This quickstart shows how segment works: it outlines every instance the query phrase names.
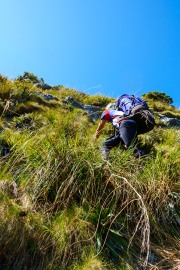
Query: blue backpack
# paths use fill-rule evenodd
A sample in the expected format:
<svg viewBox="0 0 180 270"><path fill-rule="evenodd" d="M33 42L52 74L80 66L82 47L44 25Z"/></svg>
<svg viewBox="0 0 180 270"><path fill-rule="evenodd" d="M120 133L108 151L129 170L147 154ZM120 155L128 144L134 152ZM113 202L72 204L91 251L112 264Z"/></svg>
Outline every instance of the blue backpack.
<svg viewBox="0 0 180 270"><path fill-rule="evenodd" d="M146 102L144 101L140 98L133 95L130 95L124 94L117 99L116 104L116 110L119 110L124 112L124 118L127 119L131 119L135 121L137 125L137 128L138 134L142 134L150 131L153 129L156 123L155 124L155 119Z"/></svg>
<svg viewBox="0 0 180 270"><path fill-rule="evenodd" d="M141 110L145 110L149 109L147 103L145 101L138 97L136 97L133 95L122 94L117 100L116 103L116 109L119 110L123 111L125 115L128 115L133 114L138 111Z"/></svg>

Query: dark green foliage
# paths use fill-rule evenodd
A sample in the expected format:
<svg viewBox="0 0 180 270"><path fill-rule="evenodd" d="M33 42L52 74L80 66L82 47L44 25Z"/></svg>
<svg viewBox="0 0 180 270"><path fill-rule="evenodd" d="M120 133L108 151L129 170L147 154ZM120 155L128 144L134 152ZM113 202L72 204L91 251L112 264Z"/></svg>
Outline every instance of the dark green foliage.
<svg viewBox="0 0 180 270"><path fill-rule="evenodd" d="M143 99L147 100L145 99L150 100L148 99L155 101L159 101L161 102L169 105L173 103L173 99L169 96L163 92L153 91L155 92L149 92L145 94L142 95Z"/></svg>
<svg viewBox="0 0 180 270"><path fill-rule="evenodd" d="M24 72L23 76L18 77L19 80L22 81L24 80L32 83L38 83L39 81L38 77L36 76L32 73L28 72ZM43 78L42 81L44 81Z"/></svg>

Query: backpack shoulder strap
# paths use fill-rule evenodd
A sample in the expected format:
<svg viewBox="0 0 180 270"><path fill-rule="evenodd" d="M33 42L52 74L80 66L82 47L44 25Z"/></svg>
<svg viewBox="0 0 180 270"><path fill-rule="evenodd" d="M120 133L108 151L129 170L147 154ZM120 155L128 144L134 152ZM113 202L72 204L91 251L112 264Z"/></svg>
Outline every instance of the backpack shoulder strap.
<svg viewBox="0 0 180 270"><path fill-rule="evenodd" d="M147 104L148 103L142 103L135 105L131 110L131 114L133 114L133 115L138 112L142 110L149 110L149 108Z"/></svg>

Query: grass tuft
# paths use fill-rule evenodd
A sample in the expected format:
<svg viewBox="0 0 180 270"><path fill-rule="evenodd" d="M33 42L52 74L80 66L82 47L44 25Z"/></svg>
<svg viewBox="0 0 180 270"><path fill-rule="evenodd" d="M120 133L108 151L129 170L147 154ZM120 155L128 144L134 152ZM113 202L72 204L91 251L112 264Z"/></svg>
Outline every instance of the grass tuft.
<svg viewBox="0 0 180 270"><path fill-rule="evenodd" d="M71 96L81 103L103 106L113 100L99 95L89 96L80 92L60 86L53 88L47 92L56 97L55 102L48 103L36 94L37 89L32 87L32 83L16 81L12 82L0 75L0 107L1 111L0 126L1 130L0 139L0 245L0 265L2 269L39 269L86 270L95 269L99 270L156 269L165 269L166 265L171 269L176 269L178 263L179 209L179 165L180 153L179 144L180 134L178 129L166 128L156 126L154 130L139 137L141 146L147 151L148 155L143 159L135 159L132 154L134 149L126 150L118 148L111 150L110 162L102 161L100 154L100 149L104 139L112 134L112 129L107 126L101 138L95 143L93 139L97 124L91 121L85 112L78 109L73 108L64 102L65 97ZM179 113L176 109L165 103L160 109L158 102L152 101L154 109L170 111L175 115Z"/></svg>

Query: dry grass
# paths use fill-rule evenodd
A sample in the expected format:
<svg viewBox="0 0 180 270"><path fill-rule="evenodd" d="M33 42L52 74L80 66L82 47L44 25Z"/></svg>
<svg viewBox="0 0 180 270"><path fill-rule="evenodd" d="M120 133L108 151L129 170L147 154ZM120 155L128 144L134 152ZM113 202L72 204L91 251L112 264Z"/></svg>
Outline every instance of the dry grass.
<svg viewBox="0 0 180 270"><path fill-rule="evenodd" d="M178 269L178 215L179 197L178 190L179 168L179 131L171 129L156 129L140 138L142 145L148 146L150 150L149 156L144 159L134 159L131 150L125 151L119 148L112 151L110 163L101 160L99 149L101 144L106 136L111 133L111 129L107 128L98 143L95 144L92 138L97 126L79 109L72 109L63 101L65 96L71 96L81 103L104 104L110 99L100 96L89 97L72 89L68 89L61 87L50 90L58 99L56 108L37 101L33 93L29 93L27 100L21 102L26 96L23 89L30 90L19 82L14 84L3 78L1 85L4 92L1 116L1 122L2 132L0 138L1 144L10 146L10 153L0 157L0 266L4 269L50 269L86 270L93 269L102 270L117 269L169 269ZM7 117L13 103L7 103L14 95L19 100L13 110L22 115L12 115L6 123L5 116ZM36 106L41 109L35 113Z"/></svg>

